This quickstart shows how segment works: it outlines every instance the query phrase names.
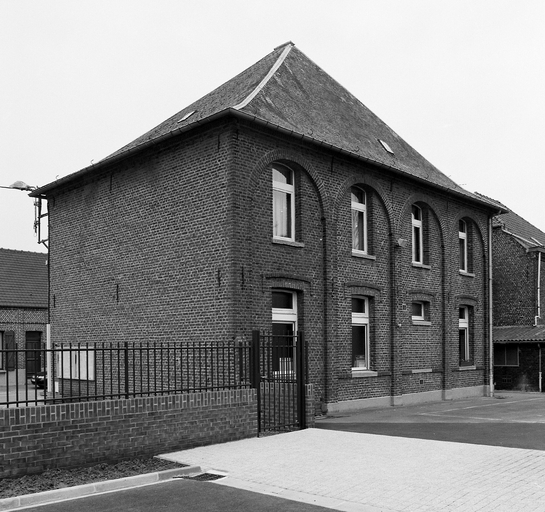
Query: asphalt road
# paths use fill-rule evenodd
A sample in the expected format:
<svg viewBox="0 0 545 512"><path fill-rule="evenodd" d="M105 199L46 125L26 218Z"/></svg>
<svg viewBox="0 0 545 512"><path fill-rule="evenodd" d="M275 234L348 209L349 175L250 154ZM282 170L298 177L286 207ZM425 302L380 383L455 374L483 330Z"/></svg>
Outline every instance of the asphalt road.
<svg viewBox="0 0 545 512"><path fill-rule="evenodd" d="M519 448L539 450L545 450L545 394L531 393L498 392L495 397L484 397L411 406L373 409L350 415L337 415L317 420L316 428L402 437Z"/></svg>
<svg viewBox="0 0 545 512"><path fill-rule="evenodd" d="M167 482L121 491L108 493L31 508L24 508L25 512L172 512L305 512L331 512L331 509L252 492L216 484L212 482L202 482L183 479L176 479Z"/></svg>

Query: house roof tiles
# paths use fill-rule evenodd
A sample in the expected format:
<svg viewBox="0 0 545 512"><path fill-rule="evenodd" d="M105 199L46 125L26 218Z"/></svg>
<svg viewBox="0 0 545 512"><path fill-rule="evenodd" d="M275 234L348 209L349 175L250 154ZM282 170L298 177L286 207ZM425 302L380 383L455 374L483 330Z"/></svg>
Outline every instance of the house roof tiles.
<svg viewBox="0 0 545 512"><path fill-rule="evenodd" d="M0 308L48 308L48 281L47 254L5 249L0 249Z"/></svg>
<svg viewBox="0 0 545 512"><path fill-rule="evenodd" d="M515 343L526 342L545 342L545 325L539 325L537 326L502 326L493 328L493 339L494 343L510 343L517 342Z"/></svg>
<svg viewBox="0 0 545 512"><path fill-rule="evenodd" d="M512 211L496 216L494 225L500 227L505 231L515 236L519 242L527 249L538 247L545 247L545 233Z"/></svg>
<svg viewBox="0 0 545 512"><path fill-rule="evenodd" d="M67 181L164 139L195 127L222 115L237 115L328 147L449 191L490 207L490 201L465 190L441 172L414 149L356 98L299 50L291 42L281 46L238 75L95 165L34 191L31 195L42 194ZM382 140L393 150L391 154L380 141Z"/></svg>

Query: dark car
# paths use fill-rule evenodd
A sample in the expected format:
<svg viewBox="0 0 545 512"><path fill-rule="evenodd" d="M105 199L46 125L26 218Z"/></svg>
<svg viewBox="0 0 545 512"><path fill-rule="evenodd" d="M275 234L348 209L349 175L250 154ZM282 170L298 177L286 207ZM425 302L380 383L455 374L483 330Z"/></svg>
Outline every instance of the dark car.
<svg viewBox="0 0 545 512"><path fill-rule="evenodd" d="M32 384L39 388L45 389L45 388L47 384L47 376L46 372L38 372L35 374L31 375L30 379Z"/></svg>

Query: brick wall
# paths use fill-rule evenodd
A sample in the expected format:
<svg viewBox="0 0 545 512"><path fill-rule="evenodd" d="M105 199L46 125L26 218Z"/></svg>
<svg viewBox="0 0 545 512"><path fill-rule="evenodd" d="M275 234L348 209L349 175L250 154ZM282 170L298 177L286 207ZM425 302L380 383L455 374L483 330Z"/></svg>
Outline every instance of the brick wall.
<svg viewBox="0 0 545 512"><path fill-rule="evenodd" d="M498 326L533 325L535 315L537 315L537 253L528 253L522 245L516 241L514 237L504 232L499 228L494 228L493 237L494 276L493 281L494 313L494 324ZM544 265L542 260L542 307L543 305L543 290L545 284Z"/></svg>
<svg viewBox="0 0 545 512"><path fill-rule="evenodd" d="M257 435L257 407L255 390L237 390L194 393L190 394L143 398L4 409L0 409L0 420L2 427L0 434L0 478L39 472L49 468L80 466L106 462L113 462L143 456L151 456L175 450L181 450L196 446L232 441Z"/></svg>
<svg viewBox="0 0 545 512"><path fill-rule="evenodd" d="M77 342L111 340L182 341L186 339L249 339L252 329L271 329L271 288L285 288L297 292L299 324L308 343L309 381L314 384L316 412L325 403L487 384L487 306L485 298L488 212L457 197L294 138L234 120L217 122L108 168L92 178L56 192L50 203L50 248L53 340ZM282 244L272 241L272 162L283 162L294 170L296 190L296 244ZM351 377L351 296L367 295L373 303L371 365L377 374L364 379ZM364 187L370 200L370 258L354 257L351 250L350 186ZM473 369L459 372L458 309L461 304L472 307L472 341ZM411 204L419 203L426 215L426 266L411 265ZM458 221L463 218L471 225L471 274L459 274ZM430 325L412 325L410 304L417 299L429 302ZM424 379L411 377L414 370L434 370Z"/></svg>

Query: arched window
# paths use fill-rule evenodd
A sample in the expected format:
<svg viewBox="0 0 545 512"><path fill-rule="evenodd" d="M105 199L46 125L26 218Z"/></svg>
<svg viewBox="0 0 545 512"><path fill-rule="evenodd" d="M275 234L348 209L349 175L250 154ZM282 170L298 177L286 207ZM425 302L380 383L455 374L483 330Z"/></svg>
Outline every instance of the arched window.
<svg viewBox="0 0 545 512"><path fill-rule="evenodd" d="M466 220L459 220L459 228L458 232L459 246L459 265L460 273L465 274L473 274L473 223L468 219Z"/></svg>
<svg viewBox="0 0 545 512"><path fill-rule="evenodd" d="M424 253L423 218L422 209L418 206L412 204L412 259L413 263L422 264L424 263Z"/></svg>
<svg viewBox="0 0 545 512"><path fill-rule="evenodd" d="M468 237L467 224L464 220L460 220L459 223L459 261L461 271L468 272Z"/></svg>
<svg viewBox="0 0 545 512"><path fill-rule="evenodd" d="M273 237L277 239L293 241L295 238L295 196L294 173L289 167L276 163L272 167L273 197Z"/></svg>
<svg viewBox="0 0 545 512"><path fill-rule="evenodd" d="M351 203L352 225L352 252L366 254L368 253L367 202L367 195L365 191L356 187L351 187Z"/></svg>

